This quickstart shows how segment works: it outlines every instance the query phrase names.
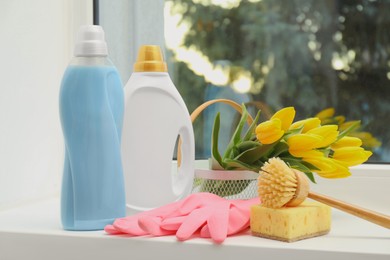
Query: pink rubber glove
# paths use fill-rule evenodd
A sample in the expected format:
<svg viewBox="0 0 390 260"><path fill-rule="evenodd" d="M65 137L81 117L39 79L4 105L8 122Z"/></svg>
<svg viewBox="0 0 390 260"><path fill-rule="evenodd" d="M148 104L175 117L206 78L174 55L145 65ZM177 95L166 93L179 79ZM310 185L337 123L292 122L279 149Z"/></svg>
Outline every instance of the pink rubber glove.
<svg viewBox="0 0 390 260"><path fill-rule="evenodd" d="M160 228L161 222L164 218L171 217L179 217L188 215L194 210L205 206L217 200L223 201L224 199L213 194L209 193L196 193L190 195L184 199L158 208L122 218L116 219L112 225L108 225L105 227L105 231L110 234L125 234L135 236L151 235L158 236L170 235L175 234L176 230L165 230ZM140 217L144 220L140 222L143 223L142 228L139 224Z"/></svg>
<svg viewBox="0 0 390 260"><path fill-rule="evenodd" d="M192 194L182 201L180 208L171 214L167 215L162 218L157 218L153 216L149 215L140 216L138 220L139 227L151 235L158 236L165 233L176 233L176 235L180 240L184 240L188 238L181 238L180 234L177 234L178 228L183 224L183 220L187 219L186 224L181 228L184 230L189 230L194 229L192 233L193 233L200 228L192 223L192 219L201 225L206 222L210 213L210 209L214 209L214 219L219 217L218 221L222 221L223 217L219 212L227 212L229 205L228 206L229 201L214 194L204 192L202 193L196 193ZM174 221L172 225L163 227L163 223L167 218ZM220 207L225 207L225 210ZM185 233L191 231L186 231Z"/></svg>
<svg viewBox="0 0 390 260"><path fill-rule="evenodd" d="M255 199L243 200L235 200L230 203L232 203L229 212L229 221L228 225L227 236L230 236L241 232L249 228L250 224L250 206L255 204L259 204L260 202L259 198L253 198ZM210 231L209 225L206 225L201 229L200 236L206 238L212 238Z"/></svg>
<svg viewBox="0 0 390 260"><path fill-rule="evenodd" d="M108 225L105 229L108 234L127 234L135 236L147 235L160 236L176 234L177 238L182 241L188 239L199 231L201 237L212 238L214 242L221 243L225 240L227 236L235 234L249 227L250 206L259 202L258 198L250 200L227 200L211 193L195 193L180 201L149 211L116 220L113 225Z"/></svg>
<svg viewBox="0 0 390 260"><path fill-rule="evenodd" d="M176 237L180 240L187 240L199 230L200 230L200 236L206 238L212 238L213 241L217 243L221 243L225 240L227 236L239 233L249 227L250 213L250 206L259 202L259 198L248 200L230 200L216 201L205 207L197 209L190 213L190 215L173 218L167 218L163 220L160 226L163 229L172 231L177 230Z"/></svg>
<svg viewBox="0 0 390 260"><path fill-rule="evenodd" d="M148 235L149 233L141 228L138 223L139 218L143 216L149 216L156 219L154 221L161 221L162 218L175 212L179 209L183 201L178 201L152 210L143 212L133 215L122 218L119 218L114 221L113 225L108 225L105 227L105 231L110 234L114 235L115 234L125 234L135 236L139 236ZM173 232L162 232L158 235L169 235Z"/></svg>
<svg viewBox="0 0 390 260"><path fill-rule="evenodd" d="M229 212L231 201L218 197L218 199L212 200L206 205L196 209L192 210L190 214L184 216L174 217L169 217L163 220L160 227L165 230L170 230L172 231L177 230L176 235L177 238L182 241L188 239L207 224L209 225L210 236L215 242L220 243L227 237L229 218Z"/></svg>

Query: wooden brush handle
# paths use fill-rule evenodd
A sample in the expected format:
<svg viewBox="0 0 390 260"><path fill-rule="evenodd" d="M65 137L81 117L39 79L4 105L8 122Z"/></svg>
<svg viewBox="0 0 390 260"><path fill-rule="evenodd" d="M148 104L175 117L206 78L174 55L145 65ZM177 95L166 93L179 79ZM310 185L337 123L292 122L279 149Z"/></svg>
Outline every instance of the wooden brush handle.
<svg viewBox="0 0 390 260"><path fill-rule="evenodd" d="M314 192L309 192L308 197L312 199L323 203L353 215L362 218L366 220L384 227L390 230L390 216L389 216L369 210L338 200L324 195L318 194Z"/></svg>

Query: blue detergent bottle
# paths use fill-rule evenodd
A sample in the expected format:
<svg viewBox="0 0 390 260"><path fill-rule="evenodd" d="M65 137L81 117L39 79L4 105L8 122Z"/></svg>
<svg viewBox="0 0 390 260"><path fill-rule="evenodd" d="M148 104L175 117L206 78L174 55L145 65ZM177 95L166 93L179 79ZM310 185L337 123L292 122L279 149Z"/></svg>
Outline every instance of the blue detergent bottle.
<svg viewBox="0 0 390 260"><path fill-rule="evenodd" d="M74 52L75 56L66 70L62 80L60 95L60 116L65 144L65 159L62 184L61 201L61 217L63 228L67 230L99 230L110 224L117 218L125 216L126 212L123 174L120 150L121 136L124 108L124 99L123 86L117 70L108 58L108 53L103 30L100 26L87 25L80 28Z"/></svg>

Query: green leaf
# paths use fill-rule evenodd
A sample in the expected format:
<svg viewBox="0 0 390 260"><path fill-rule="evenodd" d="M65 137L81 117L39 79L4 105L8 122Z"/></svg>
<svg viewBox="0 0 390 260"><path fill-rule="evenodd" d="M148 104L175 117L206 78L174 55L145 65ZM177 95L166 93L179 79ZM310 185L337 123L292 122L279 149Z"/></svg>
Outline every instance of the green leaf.
<svg viewBox="0 0 390 260"><path fill-rule="evenodd" d="M346 129L339 134L336 140L336 142L342 138L342 137L346 136L351 132L360 127L361 123L359 120L357 121L356 121L352 124Z"/></svg>
<svg viewBox="0 0 390 260"><path fill-rule="evenodd" d="M232 137L232 140L234 144L235 145L241 141L241 134L243 129L245 125L247 120L248 114L247 110L244 104L241 106L242 110L242 115L235 132L234 133Z"/></svg>
<svg viewBox="0 0 390 260"><path fill-rule="evenodd" d="M257 123L259 119L261 111L259 110L257 113L257 114L251 125L249 127L243 139L244 141L249 140L251 139L255 131L255 129L257 125Z"/></svg>
<svg viewBox="0 0 390 260"><path fill-rule="evenodd" d="M291 166L294 165L296 165L297 167L301 167L299 168L301 169L295 168L302 171L310 171L320 170L320 169L311 164L307 162L302 160L302 159L286 157L280 157L281 159Z"/></svg>
<svg viewBox="0 0 390 260"><path fill-rule="evenodd" d="M300 171L305 173L308 177L313 183L316 183L311 169L308 167L309 165L315 168L317 168L299 159L287 158L280 158L285 162L292 168Z"/></svg>
<svg viewBox="0 0 390 260"><path fill-rule="evenodd" d="M212 152L212 156L220 165L220 166L224 168L224 167L221 156L218 149L219 130L220 128L220 113L217 113L217 114L214 121L212 132L212 146L211 148Z"/></svg>
<svg viewBox="0 0 390 260"><path fill-rule="evenodd" d="M262 149L261 146L257 146L259 147L254 147L246 150L244 151L233 159L238 160L248 164L251 164L259 159L257 154L258 154L259 149Z"/></svg>
<svg viewBox="0 0 390 260"><path fill-rule="evenodd" d="M209 169L216 170L226 170L219 164L221 163L218 163L211 155L211 158L209 158Z"/></svg>
<svg viewBox="0 0 390 260"><path fill-rule="evenodd" d="M235 159L250 164L258 160L264 156L274 147L276 143L273 144L261 145L248 150L235 157Z"/></svg>
<svg viewBox="0 0 390 260"><path fill-rule="evenodd" d="M232 170L244 170L257 171L257 167L256 167L252 165L247 164L241 161L234 159L225 159L224 162L227 168L225 169Z"/></svg>
<svg viewBox="0 0 390 260"><path fill-rule="evenodd" d="M231 157L233 157L234 158L240 154L239 148L237 146L233 146L231 150Z"/></svg>
<svg viewBox="0 0 390 260"><path fill-rule="evenodd" d="M305 174L309 179L311 181L314 183L316 183L313 173L311 171L309 172L304 172Z"/></svg>
<svg viewBox="0 0 390 260"><path fill-rule="evenodd" d="M288 132L284 135L284 139L286 139L286 140L291 136L298 134L300 134L302 131L304 127L305 126L302 126L296 129L288 130Z"/></svg>
<svg viewBox="0 0 390 260"><path fill-rule="evenodd" d="M231 153L231 151L235 145L237 145L241 140L241 135L242 131L247 119L248 115L245 105L242 105L242 113L241 118L233 135L232 136L230 141L223 155L223 158L229 158L229 156Z"/></svg>
<svg viewBox="0 0 390 260"><path fill-rule="evenodd" d="M296 169L304 172L309 171L311 171L311 169L305 165L301 159L289 158L283 157L279 159L281 159L290 167L294 169Z"/></svg>
<svg viewBox="0 0 390 260"><path fill-rule="evenodd" d="M287 143L283 141L280 141L275 145L274 150L271 157L277 157L281 154L285 152L287 152L289 147Z"/></svg>
<svg viewBox="0 0 390 260"><path fill-rule="evenodd" d="M252 149L261 145L259 142L255 141L243 141L243 142L237 145L238 150L239 148L240 153L241 153L247 150Z"/></svg>

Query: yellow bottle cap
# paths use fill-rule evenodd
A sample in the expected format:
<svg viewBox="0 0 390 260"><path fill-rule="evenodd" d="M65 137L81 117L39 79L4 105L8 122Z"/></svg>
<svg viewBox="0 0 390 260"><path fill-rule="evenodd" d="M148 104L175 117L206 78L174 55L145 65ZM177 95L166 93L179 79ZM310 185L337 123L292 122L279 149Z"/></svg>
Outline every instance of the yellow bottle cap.
<svg viewBox="0 0 390 260"><path fill-rule="evenodd" d="M136 63L134 65L134 72L167 72L167 66L164 60L160 47L156 45L144 45L140 47Z"/></svg>

